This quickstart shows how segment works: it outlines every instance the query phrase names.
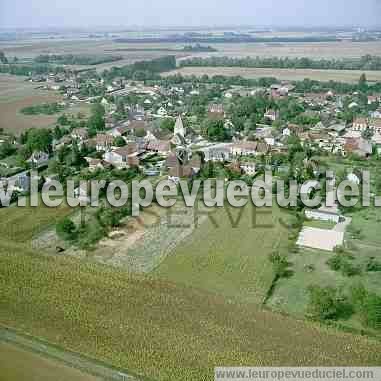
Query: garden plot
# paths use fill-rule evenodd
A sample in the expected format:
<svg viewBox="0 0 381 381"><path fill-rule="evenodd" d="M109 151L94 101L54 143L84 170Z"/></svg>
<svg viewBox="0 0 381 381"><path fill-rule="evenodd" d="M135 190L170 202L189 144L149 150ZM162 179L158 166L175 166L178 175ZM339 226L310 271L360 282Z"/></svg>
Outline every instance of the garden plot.
<svg viewBox="0 0 381 381"><path fill-rule="evenodd" d="M99 242L93 251L80 250L59 238L56 233L55 226L51 226L33 238L32 245L33 249L42 251L49 254L56 254L58 248L66 249L62 254L80 258L87 258L104 264L121 267L130 272L139 273L147 273L156 268L179 243L192 233L195 228L195 213L193 208L186 208L182 202L178 202L173 208L163 208L155 205L143 210L138 218L128 217L106 237ZM76 211L71 218L78 226L80 222L80 212ZM198 217L197 224L201 224L207 217L203 215Z"/></svg>
<svg viewBox="0 0 381 381"><path fill-rule="evenodd" d="M111 233L108 238L101 241L95 251L89 254L92 258L99 262L125 268L130 272L139 273L148 273L155 269L178 244L193 232L195 227L194 218L194 208L187 208L182 204L176 204L174 207L167 209L154 206L146 209L139 218L130 218L125 225ZM203 219L200 217L198 223L201 223Z"/></svg>

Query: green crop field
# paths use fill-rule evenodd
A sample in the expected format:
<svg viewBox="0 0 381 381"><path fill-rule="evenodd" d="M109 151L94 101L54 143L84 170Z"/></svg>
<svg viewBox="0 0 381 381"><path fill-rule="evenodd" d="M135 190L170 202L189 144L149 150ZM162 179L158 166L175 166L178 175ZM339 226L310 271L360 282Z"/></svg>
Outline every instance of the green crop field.
<svg viewBox="0 0 381 381"><path fill-rule="evenodd" d="M219 226L215 226L211 217L198 228L168 256L155 272L155 276L236 298L240 300L258 303L262 302L271 286L274 276L273 269L268 257L275 248L287 250L288 236L288 230L280 224L279 218L287 219L287 214L283 212L275 205L271 208L255 208L250 201L245 208L235 209L230 207L216 208L212 216ZM236 227L232 227L232 221L237 223Z"/></svg>

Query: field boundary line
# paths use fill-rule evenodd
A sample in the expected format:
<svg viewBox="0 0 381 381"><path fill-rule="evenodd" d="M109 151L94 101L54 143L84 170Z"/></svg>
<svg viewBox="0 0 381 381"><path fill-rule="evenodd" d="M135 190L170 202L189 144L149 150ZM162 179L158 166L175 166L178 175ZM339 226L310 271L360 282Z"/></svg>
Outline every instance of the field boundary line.
<svg viewBox="0 0 381 381"><path fill-rule="evenodd" d="M0 341L13 344L24 349L44 356L52 359L83 372L100 378L106 381L154 381L146 377L137 375L133 372L123 369L115 367L104 362L90 357L86 355L65 349L54 343L51 343L43 339L19 331L4 325L0 323Z"/></svg>

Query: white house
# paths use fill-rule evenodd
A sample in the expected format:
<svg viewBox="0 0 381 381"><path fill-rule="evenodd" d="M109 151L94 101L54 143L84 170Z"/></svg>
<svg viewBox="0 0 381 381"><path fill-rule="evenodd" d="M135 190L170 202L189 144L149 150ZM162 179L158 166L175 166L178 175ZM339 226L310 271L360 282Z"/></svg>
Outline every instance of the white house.
<svg viewBox="0 0 381 381"><path fill-rule="evenodd" d="M341 222L340 221L340 213L338 209L337 205L333 207L321 206L320 208L316 209L306 209L305 212L305 216L310 219L320 220L325 221L331 221L337 223Z"/></svg>
<svg viewBox="0 0 381 381"><path fill-rule="evenodd" d="M136 143L129 143L127 146L116 149L105 153L104 157L105 161L113 165L118 168L127 168L133 166L139 166L139 160L137 156L138 154L138 148Z"/></svg>
<svg viewBox="0 0 381 381"><path fill-rule="evenodd" d="M96 149L98 152L101 151L109 151L113 145L114 137L111 135L106 134L98 133L96 137Z"/></svg>
<svg viewBox="0 0 381 381"><path fill-rule="evenodd" d="M245 174L252 176L256 174L256 163L252 162L244 162L240 164L240 168L242 169Z"/></svg>
<svg viewBox="0 0 381 381"><path fill-rule="evenodd" d="M35 167L39 167L45 165L47 165L49 160L49 154L41 151L38 152L34 152L31 157L26 162Z"/></svg>
<svg viewBox="0 0 381 381"><path fill-rule="evenodd" d="M199 150L204 154L204 159L206 162L209 161L226 161L230 160L231 156L231 144L225 143L221 143L210 146Z"/></svg>
<svg viewBox="0 0 381 381"><path fill-rule="evenodd" d="M352 125L352 129L355 131L365 131L368 127L368 122L366 118L355 118Z"/></svg>
<svg viewBox="0 0 381 381"><path fill-rule="evenodd" d="M157 110L157 114L162 117L163 117L167 116L167 112L165 108L164 107L161 107Z"/></svg>
<svg viewBox="0 0 381 381"><path fill-rule="evenodd" d="M279 113L277 111L273 110L267 110L265 114L264 113L264 118L268 119L272 121L276 121L278 119L279 115Z"/></svg>

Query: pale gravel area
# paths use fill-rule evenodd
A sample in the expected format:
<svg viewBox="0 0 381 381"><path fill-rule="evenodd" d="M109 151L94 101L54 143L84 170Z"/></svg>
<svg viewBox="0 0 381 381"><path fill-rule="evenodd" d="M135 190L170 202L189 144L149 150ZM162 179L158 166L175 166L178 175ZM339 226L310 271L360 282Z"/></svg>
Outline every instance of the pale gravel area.
<svg viewBox="0 0 381 381"><path fill-rule="evenodd" d="M32 242L32 247L40 252L52 255L66 255L84 259L90 259L100 263L123 268L129 272L138 273L149 273L159 266L166 257L184 240L191 235L196 226L193 208L187 208L180 203L169 209L153 206L144 210L138 218L127 218L106 237L99 242L95 250L91 251L86 251L71 247L65 242L58 238L54 227L50 227L35 237ZM71 218L77 225L80 221L80 215L77 211ZM198 229L208 217L204 215L198 217ZM56 247L61 247L66 250L60 254L56 253Z"/></svg>

